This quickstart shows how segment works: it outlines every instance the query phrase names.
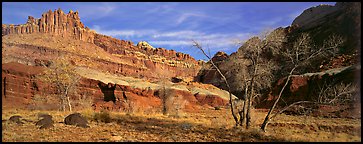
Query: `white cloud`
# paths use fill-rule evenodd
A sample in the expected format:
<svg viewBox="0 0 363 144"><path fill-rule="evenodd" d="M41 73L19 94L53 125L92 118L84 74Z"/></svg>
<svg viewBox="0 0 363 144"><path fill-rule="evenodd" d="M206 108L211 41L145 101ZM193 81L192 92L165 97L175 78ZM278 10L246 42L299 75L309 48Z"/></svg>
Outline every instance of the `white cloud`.
<svg viewBox="0 0 363 144"><path fill-rule="evenodd" d="M155 47L163 47L168 48L168 46L174 47L178 47L182 48L186 46L193 46L192 39L198 42L212 50L227 50L240 47L239 46L253 34L249 33L217 33L207 34L202 32L186 30L179 31L165 32L154 30L147 29L141 30L107 30L101 29L101 27L95 24L92 29L93 29L98 33L111 36L119 36L127 38L127 39L134 38L142 39L148 42Z"/></svg>
<svg viewBox="0 0 363 144"><path fill-rule="evenodd" d="M154 30L107 30L101 29L101 27L97 25L94 25L91 29L95 30L98 33L110 36L121 36L129 38L132 37L140 37L152 35L156 33L156 31Z"/></svg>
<svg viewBox="0 0 363 144"><path fill-rule="evenodd" d="M158 41L148 41L148 43L150 43L152 45L161 45L176 46L182 46L191 45L192 43L191 41L183 40L162 40Z"/></svg>
<svg viewBox="0 0 363 144"><path fill-rule="evenodd" d="M206 17L206 15L198 13L182 13L176 20L176 24L178 25L182 23L190 17Z"/></svg>
<svg viewBox="0 0 363 144"><path fill-rule="evenodd" d="M83 4L76 8L79 12L82 19L89 21L112 15L117 9L118 8L116 4L110 3L104 2L106 3L101 3L93 4L95 3L86 4L88 3Z"/></svg>
<svg viewBox="0 0 363 144"><path fill-rule="evenodd" d="M115 10L116 8L117 7L113 4L108 3L104 3L103 6L99 7L99 10L102 10L100 12L107 14L108 14Z"/></svg>
<svg viewBox="0 0 363 144"><path fill-rule="evenodd" d="M153 13L157 13L160 14L160 13L164 14L169 12L174 11L174 7L178 4L176 3L170 3L162 4L155 6L155 4L153 3L144 3L146 4L150 4L151 8L150 6L150 9L146 9L145 12L145 13L149 14Z"/></svg>
<svg viewBox="0 0 363 144"><path fill-rule="evenodd" d="M270 19L263 21L261 21L261 25L262 24L268 27L271 26L272 26L283 20L283 18L281 17L275 17L277 18Z"/></svg>
<svg viewBox="0 0 363 144"><path fill-rule="evenodd" d="M158 33L152 36L154 38L163 38L167 37L180 38L193 38L195 36L199 36L202 34L200 33L195 31L191 31L188 30L184 31L178 31L172 32Z"/></svg>

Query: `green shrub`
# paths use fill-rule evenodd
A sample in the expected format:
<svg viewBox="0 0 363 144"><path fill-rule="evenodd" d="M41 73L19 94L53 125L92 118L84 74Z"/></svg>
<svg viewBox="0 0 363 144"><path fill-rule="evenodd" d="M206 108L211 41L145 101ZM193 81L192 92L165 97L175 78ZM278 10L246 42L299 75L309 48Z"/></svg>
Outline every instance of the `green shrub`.
<svg viewBox="0 0 363 144"><path fill-rule="evenodd" d="M104 110L100 111L102 112L95 113L93 119L98 122L101 122L108 123L112 122L112 119L109 112Z"/></svg>

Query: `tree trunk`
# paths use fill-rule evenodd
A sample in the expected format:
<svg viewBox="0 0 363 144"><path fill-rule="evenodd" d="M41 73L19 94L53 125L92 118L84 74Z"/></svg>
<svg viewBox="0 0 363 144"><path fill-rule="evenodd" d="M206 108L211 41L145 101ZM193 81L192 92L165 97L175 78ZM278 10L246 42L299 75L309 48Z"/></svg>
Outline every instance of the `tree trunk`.
<svg viewBox="0 0 363 144"><path fill-rule="evenodd" d="M215 68L216 68L217 71L223 79L228 89L229 95L229 101L232 115L236 123L236 126L238 126L238 119L234 112L232 100L232 96L231 92L230 87L226 78L219 69L214 63L212 60L212 58L207 55L203 49L198 43L194 41L195 46L202 51L202 52L209 60L213 66Z"/></svg>
<svg viewBox="0 0 363 144"><path fill-rule="evenodd" d="M243 126L244 116L245 112L244 114L245 100L243 103L243 109L240 111L238 113L240 117L239 121L239 125L242 126Z"/></svg>
<svg viewBox="0 0 363 144"><path fill-rule="evenodd" d="M69 108L69 111L72 112L72 108L69 96L67 96L67 100Z"/></svg>
<svg viewBox="0 0 363 144"><path fill-rule="evenodd" d="M269 122L270 118L271 117L269 117L272 112L277 104L282 95L283 92L285 88L289 82L293 72L294 71L296 67L294 67L290 72L284 85L280 92L278 97L271 108L270 109L264 120L263 125L262 123L261 129L265 132L266 132L266 128Z"/></svg>
<svg viewBox="0 0 363 144"><path fill-rule="evenodd" d="M163 89L162 98L163 107L162 112L163 110L163 115L167 115L166 101L166 89L164 85Z"/></svg>
<svg viewBox="0 0 363 144"><path fill-rule="evenodd" d="M65 98L62 96L61 100L62 98L62 109L65 113L66 109L66 105Z"/></svg>
<svg viewBox="0 0 363 144"><path fill-rule="evenodd" d="M253 95L254 93L254 79L256 75L258 69L257 66L256 61L252 61L254 66L254 72L251 79L250 84L250 92L248 98L247 112L246 117L247 117L246 122L246 126L247 130L249 128L251 124L250 125L251 121L251 110L250 110L251 108ZM258 58L259 57L255 58L258 59Z"/></svg>
<svg viewBox="0 0 363 144"><path fill-rule="evenodd" d="M243 108L241 112L240 113L240 125L243 126L243 124L245 121L247 112L247 108L245 107L247 107L246 103L247 103L248 92L249 88L247 83L249 82L246 82L245 92L245 96L243 104Z"/></svg>
<svg viewBox="0 0 363 144"><path fill-rule="evenodd" d="M72 108L70 99L68 95L68 87L65 92L65 97L67 98L67 102L69 109L70 112L72 112Z"/></svg>
<svg viewBox="0 0 363 144"><path fill-rule="evenodd" d="M253 85L253 79L251 82L250 94L248 98L247 105L248 103L247 107L247 111L246 116L247 120L246 118L246 126L247 130L249 128L251 124L250 125L251 121L251 112L250 108L251 110L252 100L253 92L253 88L252 83Z"/></svg>

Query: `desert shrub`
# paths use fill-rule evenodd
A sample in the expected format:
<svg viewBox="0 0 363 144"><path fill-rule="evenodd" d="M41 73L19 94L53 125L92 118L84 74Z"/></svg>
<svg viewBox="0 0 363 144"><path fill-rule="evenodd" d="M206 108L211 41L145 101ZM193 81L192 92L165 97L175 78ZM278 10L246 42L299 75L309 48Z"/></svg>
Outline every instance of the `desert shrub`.
<svg viewBox="0 0 363 144"><path fill-rule="evenodd" d="M94 114L95 112L92 107L88 107L90 108L83 109L81 113L82 113L83 116L90 120L94 118Z"/></svg>
<svg viewBox="0 0 363 144"><path fill-rule="evenodd" d="M28 109L33 110L59 110L61 106L60 107L60 102L59 98L53 95L43 95L37 94L33 96L30 105L29 104Z"/></svg>
<svg viewBox="0 0 363 144"><path fill-rule="evenodd" d="M101 122L108 123L112 122L112 119L109 112L104 110L103 110L100 112L94 113L93 121L94 120L98 122Z"/></svg>
<svg viewBox="0 0 363 144"><path fill-rule="evenodd" d="M164 114L168 114L169 116L173 116L178 117L182 116L184 107L187 103L187 102L181 95L177 95L173 90L168 89L167 92L166 98L162 99L164 100L163 105Z"/></svg>
<svg viewBox="0 0 363 144"><path fill-rule="evenodd" d="M72 101L71 102L74 108L78 110L82 110L87 109L91 107L92 107L93 101L93 96L88 93L84 94L78 95L78 98Z"/></svg>
<svg viewBox="0 0 363 144"><path fill-rule="evenodd" d="M142 112L142 110L138 103L135 101L131 100L127 100L126 102L126 106L125 111L127 114L131 114L138 113Z"/></svg>

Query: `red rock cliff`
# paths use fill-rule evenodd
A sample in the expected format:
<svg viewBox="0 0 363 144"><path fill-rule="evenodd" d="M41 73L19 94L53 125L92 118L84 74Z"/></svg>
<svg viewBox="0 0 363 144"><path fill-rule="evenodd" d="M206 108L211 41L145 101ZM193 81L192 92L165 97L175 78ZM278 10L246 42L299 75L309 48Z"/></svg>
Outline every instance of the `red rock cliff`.
<svg viewBox="0 0 363 144"><path fill-rule="evenodd" d="M10 25L2 24L2 35L15 34L21 34L42 33L49 33L62 36L63 37L72 37L75 39L93 43L94 39L95 32L84 26L84 24L80 20L78 13L78 11L74 12L71 9L68 14L65 13L60 9L53 11L49 10L48 12L43 13L41 19L36 19L30 15L26 23L26 24L15 25L11 24Z"/></svg>

